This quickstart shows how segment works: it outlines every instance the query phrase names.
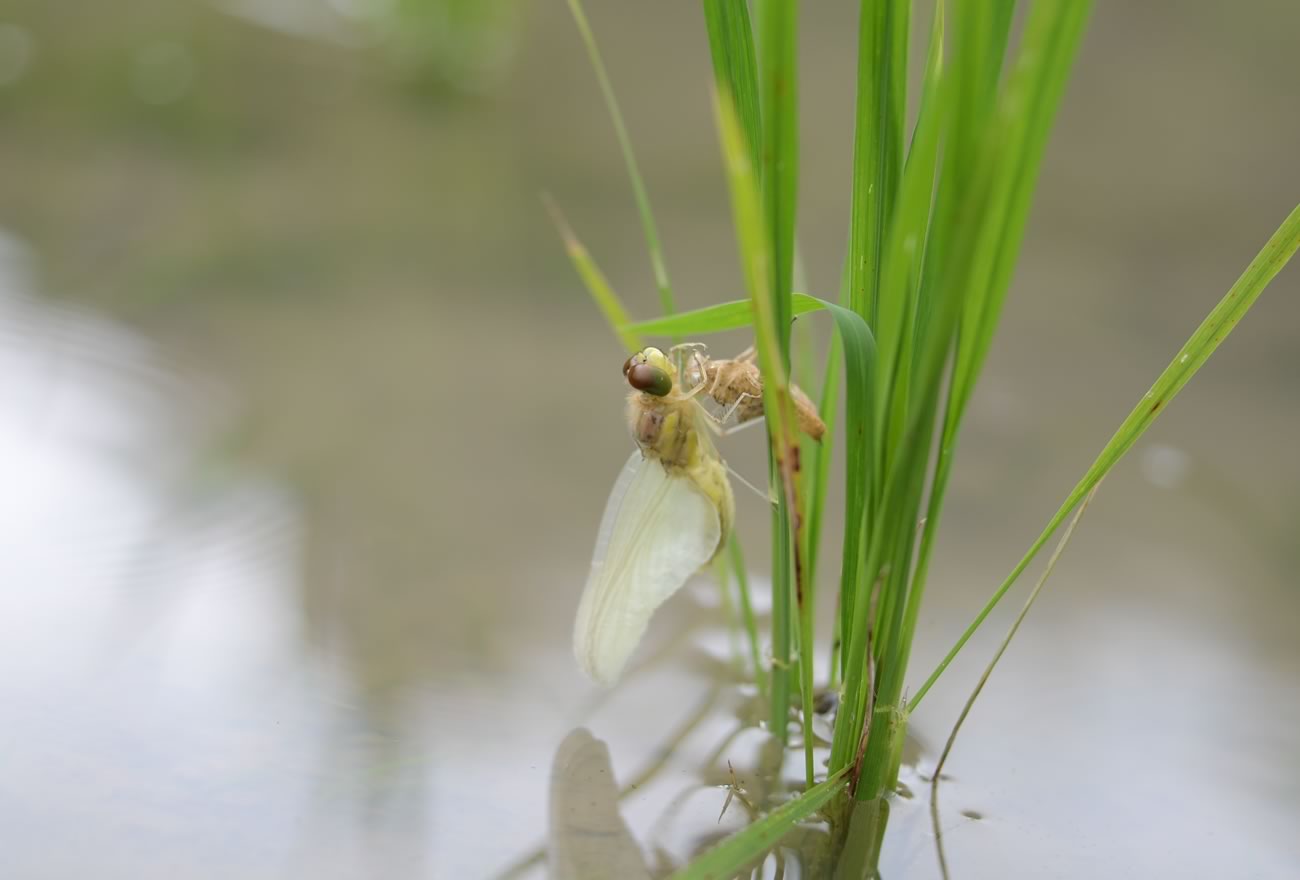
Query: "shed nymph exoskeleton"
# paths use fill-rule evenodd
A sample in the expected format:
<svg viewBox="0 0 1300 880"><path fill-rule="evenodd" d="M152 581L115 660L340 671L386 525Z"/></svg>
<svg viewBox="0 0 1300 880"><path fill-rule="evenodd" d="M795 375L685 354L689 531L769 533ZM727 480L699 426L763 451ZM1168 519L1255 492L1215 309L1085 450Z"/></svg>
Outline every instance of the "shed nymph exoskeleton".
<svg viewBox="0 0 1300 880"><path fill-rule="evenodd" d="M725 409L721 422L741 426L763 416L763 383L752 347L733 359L708 359L699 350L691 360L687 379L704 383L704 393ZM801 389L792 385L790 389L799 428L814 440L820 441L825 432L825 426L812 402Z"/></svg>

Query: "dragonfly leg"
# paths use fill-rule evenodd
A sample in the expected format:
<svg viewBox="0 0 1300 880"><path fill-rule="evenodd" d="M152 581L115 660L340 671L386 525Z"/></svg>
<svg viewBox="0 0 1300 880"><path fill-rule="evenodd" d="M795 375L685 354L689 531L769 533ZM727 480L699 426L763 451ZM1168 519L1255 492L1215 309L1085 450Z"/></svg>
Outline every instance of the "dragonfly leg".
<svg viewBox="0 0 1300 880"><path fill-rule="evenodd" d="M703 353L707 351L707 346L702 343L680 343L669 348L667 353L673 360L680 375L684 370L688 356L692 363L699 368L703 376L702 363L707 360L707 356Z"/></svg>
<svg viewBox="0 0 1300 880"><path fill-rule="evenodd" d="M714 374L713 381L709 389L708 394L712 397L714 395L722 377L722 362L714 362Z"/></svg>
<svg viewBox="0 0 1300 880"><path fill-rule="evenodd" d="M703 355L698 350L692 352L691 358L696 371L695 375L699 376L699 382L692 387L691 390L683 395L683 399L689 400L693 398L703 390L708 383L705 366L705 360ZM687 344L690 345L701 345L699 344Z"/></svg>
<svg viewBox="0 0 1300 880"><path fill-rule="evenodd" d="M764 423L761 418L755 418L748 421L726 427L720 427L720 436L729 436L756 425Z"/></svg>
<svg viewBox="0 0 1300 880"><path fill-rule="evenodd" d="M740 431L762 423L762 418L755 418L733 425L726 425L725 421L735 408L734 404L722 417L711 412L701 404L700 410L705 419L704 424L718 436L729 436Z"/></svg>
<svg viewBox="0 0 1300 880"><path fill-rule="evenodd" d="M746 392L742 392L720 418L720 421L724 423L735 414L736 410L747 400L757 399L756 396ZM738 428L742 425L746 425L755 420L750 420L750 422L741 423L741 425L733 426Z"/></svg>
<svg viewBox="0 0 1300 880"><path fill-rule="evenodd" d="M770 492L765 492L761 490L747 480L738 472L724 463L726 470L743 485L768 503L774 505L778 502Z"/></svg>

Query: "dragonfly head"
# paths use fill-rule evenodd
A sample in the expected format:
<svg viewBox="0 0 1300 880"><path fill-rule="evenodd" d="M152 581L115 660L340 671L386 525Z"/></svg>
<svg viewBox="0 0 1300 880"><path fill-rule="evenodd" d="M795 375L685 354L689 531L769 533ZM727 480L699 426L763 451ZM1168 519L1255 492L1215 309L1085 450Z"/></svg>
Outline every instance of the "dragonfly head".
<svg viewBox="0 0 1300 880"><path fill-rule="evenodd" d="M623 367L623 373L632 389L657 397L666 397L673 391L675 369L666 355L660 349L649 347L628 358Z"/></svg>

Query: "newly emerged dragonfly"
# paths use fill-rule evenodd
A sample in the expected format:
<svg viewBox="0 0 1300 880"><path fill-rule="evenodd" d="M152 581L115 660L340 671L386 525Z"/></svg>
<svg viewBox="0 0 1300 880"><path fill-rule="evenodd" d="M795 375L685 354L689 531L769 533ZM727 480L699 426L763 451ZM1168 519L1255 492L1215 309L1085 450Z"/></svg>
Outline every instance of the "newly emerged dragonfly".
<svg viewBox="0 0 1300 880"><path fill-rule="evenodd" d="M666 352L650 347L629 358L622 370L632 390L628 398L628 417L636 447L612 489L600 526L591 571L580 602L574 632L574 653L585 674L603 685L614 684L645 631L653 612L722 549L734 519L734 500L726 466L709 437L749 423L762 416L762 383L751 356L728 360L709 360L699 345L683 345ZM795 395L800 427L819 440L825 429L811 404L801 392ZM700 401L709 398L724 411L717 416Z"/></svg>

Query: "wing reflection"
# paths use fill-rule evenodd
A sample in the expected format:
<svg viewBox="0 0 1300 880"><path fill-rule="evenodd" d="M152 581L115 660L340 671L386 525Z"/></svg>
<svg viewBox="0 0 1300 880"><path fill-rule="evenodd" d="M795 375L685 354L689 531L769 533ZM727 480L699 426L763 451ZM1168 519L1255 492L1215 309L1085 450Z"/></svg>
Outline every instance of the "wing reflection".
<svg viewBox="0 0 1300 880"><path fill-rule="evenodd" d="M580 727L572 732L559 745L552 767L548 835L550 876L555 880L637 880L650 877L640 847L618 811L619 790L614 778L607 746Z"/></svg>

